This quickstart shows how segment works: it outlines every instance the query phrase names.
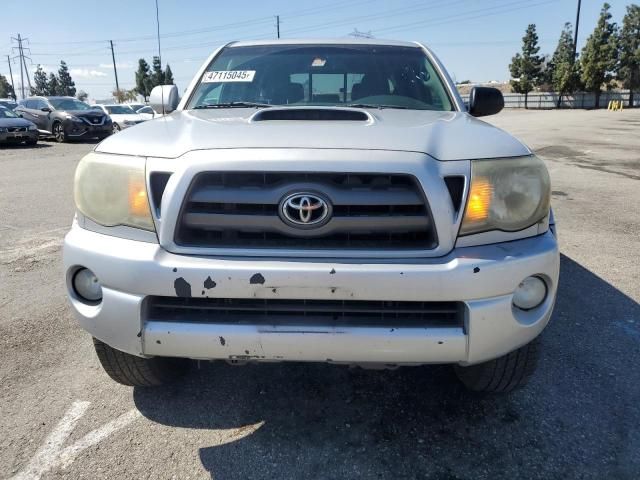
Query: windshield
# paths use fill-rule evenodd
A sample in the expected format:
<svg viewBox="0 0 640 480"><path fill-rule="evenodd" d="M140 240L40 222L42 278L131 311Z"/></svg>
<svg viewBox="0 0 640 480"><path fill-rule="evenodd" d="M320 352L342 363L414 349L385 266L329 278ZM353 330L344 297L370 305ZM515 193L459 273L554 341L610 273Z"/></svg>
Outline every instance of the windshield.
<svg viewBox="0 0 640 480"><path fill-rule="evenodd" d="M412 47L362 45L265 45L264 46L226 47L208 66L187 107L191 109L244 102L272 105L307 105L340 106L357 105L387 108L401 108L450 111L453 107L442 80L421 48Z"/></svg>
<svg viewBox="0 0 640 480"><path fill-rule="evenodd" d="M116 105L112 106L106 106L106 109L109 114L135 114L135 112L131 107L122 105Z"/></svg>
<svg viewBox="0 0 640 480"><path fill-rule="evenodd" d="M70 98L54 98L48 100L51 105L57 110L67 111L80 110L88 110L93 109L89 105L81 101Z"/></svg>
<svg viewBox="0 0 640 480"><path fill-rule="evenodd" d="M2 106L0 106L0 118L18 118L20 117L11 110Z"/></svg>

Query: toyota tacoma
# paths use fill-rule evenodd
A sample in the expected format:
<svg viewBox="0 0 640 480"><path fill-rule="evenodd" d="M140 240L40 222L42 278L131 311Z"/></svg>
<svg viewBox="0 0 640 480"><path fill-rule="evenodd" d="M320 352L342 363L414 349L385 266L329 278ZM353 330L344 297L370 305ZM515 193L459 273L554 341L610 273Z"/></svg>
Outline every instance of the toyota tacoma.
<svg viewBox="0 0 640 480"><path fill-rule="evenodd" d="M236 364L257 361L309 361L387 368L438 363L452 364L460 380L473 391L506 392L525 384L536 365L538 337L550 319L558 285L559 255L550 203L550 178L543 162L516 138L476 118L496 113L504 106L500 91L475 87L465 105L441 63L429 49L417 43L356 39L234 42L219 48L202 66L179 102L176 87L156 86L150 100L156 111L171 114L107 138L79 162L75 176L76 217L64 243L64 266L68 295L81 326L91 334L100 363L113 379L125 385L156 386L180 376L190 360L222 360Z"/></svg>

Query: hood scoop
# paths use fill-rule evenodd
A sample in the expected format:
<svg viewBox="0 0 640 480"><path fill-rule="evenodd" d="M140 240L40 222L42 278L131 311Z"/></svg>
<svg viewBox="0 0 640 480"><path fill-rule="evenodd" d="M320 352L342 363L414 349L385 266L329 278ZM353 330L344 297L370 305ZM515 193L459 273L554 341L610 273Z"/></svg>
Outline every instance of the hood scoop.
<svg viewBox="0 0 640 480"><path fill-rule="evenodd" d="M251 117L250 122L275 121L355 121L371 123L373 119L366 111L357 109L337 108L307 107L299 107L277 108L272 107L260 110Z"/></svg>

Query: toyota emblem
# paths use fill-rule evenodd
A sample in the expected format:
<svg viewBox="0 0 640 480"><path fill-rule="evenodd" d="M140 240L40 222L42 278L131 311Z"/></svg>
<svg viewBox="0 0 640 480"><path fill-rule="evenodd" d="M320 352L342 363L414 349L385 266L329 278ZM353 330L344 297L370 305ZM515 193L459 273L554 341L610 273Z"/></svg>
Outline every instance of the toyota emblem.
<svg viewBox="0 0 640 480"><path fill-rule="evenodd" d="M279 211L284 222L292 226L300 228L311 228L318 227L325 224L330 220L331 208L329 201L319 194L307 192L301 192L287 195L280 203Z"/></svg>

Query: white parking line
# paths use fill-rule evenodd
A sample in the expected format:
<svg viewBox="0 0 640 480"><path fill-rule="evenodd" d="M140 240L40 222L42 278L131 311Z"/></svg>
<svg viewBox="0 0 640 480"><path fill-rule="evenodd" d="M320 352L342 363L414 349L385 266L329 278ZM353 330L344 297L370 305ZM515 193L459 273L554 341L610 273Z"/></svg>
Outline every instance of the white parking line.
<svg viewBox="0 0 640 480"><path fill-rule="evenodd" d="M78 422L90 406L90 402L82 401L75 401L46 439L43 445L24 469L10 480L39 480L43 474L55 468L66 468L86 449L100 442L113 433L131 423L141 415L138 410L133 409L99 428L92 431L68 447L62 448L63 444L68 438Z"/></svg>

